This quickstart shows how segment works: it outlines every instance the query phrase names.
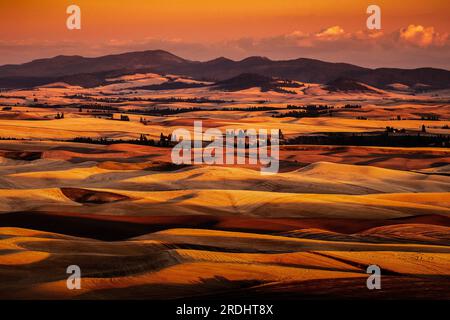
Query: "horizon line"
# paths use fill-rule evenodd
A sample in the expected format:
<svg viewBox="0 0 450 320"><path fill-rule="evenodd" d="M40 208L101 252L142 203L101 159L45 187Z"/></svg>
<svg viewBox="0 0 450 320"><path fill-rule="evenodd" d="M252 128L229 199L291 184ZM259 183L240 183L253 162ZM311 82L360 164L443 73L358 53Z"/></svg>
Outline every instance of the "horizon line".
<svg viewBox="0 0 450 320"><path fill-rule="evenodd" d="M258 58L268 60L272 62L280 62L300 60L311 60L333 64L339 64L350 65L372 70L387 69L415 70L424 69L431 69L449 71L450 73L450 69L425 66L409 68L401 67L371 67L347 62L337 61L323 60L315 58L306 57L302 57L287 59L275 59L261 55L251 55L241 59L234 59L223 56L205 60L194 60L183 58L182 56L173 53L168 50L160 49L146 49L148 50L125 51L118 53L114 53L92 56L73 54L74 55L60 54L34 59L21 63L13 63L1 64L0 67L11 66L19 66L37 61L54 59L60 57L77 57L87 59L92 59L101 58L109 56L117 56L134 53L159 52L165 53L189 62L198 63L206 63L221 59L227 60L233 62L241 62L253 58Z"/></svg>

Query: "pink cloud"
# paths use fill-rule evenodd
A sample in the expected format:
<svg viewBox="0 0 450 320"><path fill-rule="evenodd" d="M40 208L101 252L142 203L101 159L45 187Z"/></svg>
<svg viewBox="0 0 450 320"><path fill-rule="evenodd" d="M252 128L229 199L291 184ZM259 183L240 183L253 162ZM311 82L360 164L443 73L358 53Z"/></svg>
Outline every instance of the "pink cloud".
<svg viewBox="0 0 450 320"><path fill-rule="evenodd" d="M448 33L440 34L435 31L434 27L425 27L421 25L415 25L411 24L406 28L400 29L400 39L408 43L421 47L426 47L434 45L437 46L441 46L445 45L448 39Z"/></svg>
<svg viewBox="0 0 450 320"><path fill-rule="evenodd" d="M323 30L315 35L317 38L330 40L337 39L342 36L345 35L345 32L343 28L339 26L333 26Z"/></svg>

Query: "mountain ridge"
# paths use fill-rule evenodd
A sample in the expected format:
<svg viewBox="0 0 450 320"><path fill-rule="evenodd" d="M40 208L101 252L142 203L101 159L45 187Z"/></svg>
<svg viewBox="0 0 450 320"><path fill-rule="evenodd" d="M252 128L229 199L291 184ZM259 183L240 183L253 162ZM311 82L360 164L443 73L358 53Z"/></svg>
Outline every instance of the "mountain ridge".
<svg viewBox="0 0 450 320"><path fill-rule="evenodd" d="M235 77L241 74L253 73L268 77L274 77L312 83L326 84L340 78L349 78L382 89L387 89L392 83L398 83L411 87L421 84L425 85L427 89L445 89L450 88L450 70L423 67L414 69L384 68L371 69L347 63L328 62L315 59L303 58L288 60L272 60L266 57L254 56L237 61L222 57L203 62L184 59L167 51L161 50L148 50L146 51L131 52L95 57L84 57L76 55L67 56L61 55L51 58L38 59L22 64L0 66L0 87L8 88L29 87L46 84L58 81L65 81L70 84L92 86L101 83L112 74L119 76L136 72L153 72L163 74L178 74L201 80L216 81L221 81ZM86 84L80 78L89 78Z"/></svg>

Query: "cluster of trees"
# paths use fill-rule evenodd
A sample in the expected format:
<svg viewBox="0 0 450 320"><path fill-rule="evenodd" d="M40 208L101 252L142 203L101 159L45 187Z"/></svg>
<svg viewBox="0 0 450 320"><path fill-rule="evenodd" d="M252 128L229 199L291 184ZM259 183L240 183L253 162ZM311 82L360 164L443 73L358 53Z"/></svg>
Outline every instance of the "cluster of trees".
<svg viewBox="0 0 450 320"><path fill-rule="evenodd" d="M149 121L146 121L148 120L142 117L140 119L140 123L145 124L143 125L147 125Z"/></svg>
<svg viewBox="0 0 450 320"><path fill-rule="evenodd" d="M178 114L182 113L198 111L203 110L200 108L195 107L185 108L157 108L155 107L151 109L132 109L127 111L127 112L137 114L139 114L151 116L161 116Z"/></svg>
<svg viewBox="0 0 450 320"><path fill-rule="evenodd" d="M295 105L287 105L287 109L292 110L303 110L310 111L323 110L327 110L334 109L334 106L328 105L319 105L312 104L308 105L299 106Z"/></svg>
<svg viewBox="0 0 450 320"><path fill-rule="evenodd" d="M114 111L119 111L119 108L111 106L105 105L90 104L87 104L83 105L76 105L76 107L79 107L79 112L83 112L83 109L101 111L105 111L109 112Z"/></svg>
<svg viewBox="0 0 450 320"><path fill-rule="evenodd" d="M171 134L167 135L167 136L162 133L160 135L160 139L158 144L159 146L168 147L173 145L171 139L172 141L172 136Z"/></svg>
<svg viewBox="0 0 450 320"><path fill-rule="evenodd" d="M393 127L387 126L385 132L388 133L406 133L406 131L403 127L403 129L397 129ZM427 132L426 127L425 125L422 125L420 129L420 130L422 133L426 133Z"/></svg>
<svg viewBox="0 0 450 320"><path fill-rule="evenodd" d="M107 145L124 143L131 144L152 146L167 147L171 147L175 144L171 141L172 135L165 135L161 132L159 140L149 139L146 134L140 134L139 139L114 139L102 137L98 138L86 137L77 137L69 141L72 142L81 143L96 144Z"/></svg>
<svg viewBox="0 0 450 320"><path fill-rule="evenodd" d="M21 138L9 137L0 137L0 140L26 140L25 138Z"/></svg>
<svg viewBox="0 0 450 320"><path fill-rule="evenodd" d="M288 90L280 87L276 87L272 89L275 92L289 94L297 94L297 92L292 90ZM264 92L262 87L262 90L260 90Z"/></svg>
<svg viewBox="0 0 450 320"><path fill-rule="evenodd" d="M290 80L280 80L276 83L280 86L282 87L299 88L306 86L304 84L300 83Z"/></svg>
<svg viewBox="0 0 450 320"><path fill-rule="evenodd" d="M406 130L404 128L400 129L397 129L393 127L388 126L385 128L385 132L388 133L406 133Z"/></svg>
<svg viewBox="0 0 450 320"><path fill-rule="evenodd" d="M426 114L428 115L423 115L421 116L421 120L438 121L440 120L438 119L440 119L438 115L432 114Z"/></svg>
<svg viewBox="0 0 450 320"><path fill-rule="evenodd" d="M326 105L314 105L304 105L300 106L296 105L287 105L286 109L291 110L300 110L304 113L300 113L303 115L305 114L304 112L310 113L334 110L334 106ZM251 106L246 108L240 107L226 107L219 110L224 111L243 111L247 112L266 111L272 111L283 110L283 107L267 106ZM296 115L296 113L287 113L292 115L292 114ZM282 117L281 113L279 116Z"/></svg>
<svg viewBox="0 0 450 320"><path fill-rule="evenodd" d="M335 106L323 105L314 105L312 104L310 105L299 106L295 105L287 105L287 109L292 111L284 113L277 113L271 117L277 118L292 117L297 118L312 117L327 116L331 116Z"/></svg>
<svg viewBox="0 0 450 320"><path fill-rule="evenodd" d="M66 98L71 99L88 99L91 97L80 94L74 94L72 95L65 95Z"/></svg>
<svg viewBox="0 0 450 320"><path fill-rule="evenodd" d="M270 111L277 110L281 109L276 107L260 106L252 106L244 108L236 107L228 107L220 109L222 111L243 111L247 112L266 111Z"/></svg>
<svg viewBox="0 0 450 320"><path fill-rule="evenodd" d="M0 99L23 99L23 100L27 98L24 96L15 96L9 95L11 96L0 95Z"/></svg>
<svg viewBox="0 0 450 320"><path fill-rule="evenodd" d="M338 145L361 146L378 146L401 147L450 147L450 135L422 133L421 132L407 133L404 129L398 130L389 127L389 131L374 133L333 133L317 135L304 135L289 139L285 141L285 144L290 145L302 144L319 145Z"/></svg>
<svg viewBox="0 0 450 320"><path fill-rule="evenodd" d="M130 97L114 97L108 98L102 97L104 98L89 98L91 101L107 103L112 103L135 102L145 102L168 103L175 103L179 102L190 103L196 103L200 104L205 103L216 103L220 104L225 103L231 103L235 102L232 100L210 99L205 97L183 98L178 97L158 98L152 98ZM85 97L84 99L89 99Z"/></svg>

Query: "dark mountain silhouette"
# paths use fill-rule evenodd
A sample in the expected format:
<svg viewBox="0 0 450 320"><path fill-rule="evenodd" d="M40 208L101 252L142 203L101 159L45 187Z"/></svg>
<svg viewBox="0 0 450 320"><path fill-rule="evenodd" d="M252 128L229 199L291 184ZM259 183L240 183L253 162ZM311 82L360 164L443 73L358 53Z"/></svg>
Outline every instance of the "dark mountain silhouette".
<svg viewBox="0 0 450 320"><path fill-rule="evenodd" d="M159 50L152 51L134 52L114 55L110 55L94 58L87 58L79 56L59 56L48 59L41 59L20 65L7 65L0 67L0 77L58 77L78 74L95 73L116 70L130 70L145 69L149 68L153 69L169 67L179 64L186 63L187 61L165 51Z"/></svg>
<svg viewBox="0 0 450 320"><path fill-rule="evenodd" d="M200 79L206 79L212 81L219 81L229 79L242 74L257 74L268 77L275 77L300 81L305 82L326 83L348 73L361 72L367 69L352 65L340 63L331 63L310 59L301 59L281 61L274 61L264 57L250 57L240 61L235 61L223 58L213 60L202 63L190 64L181 66L178 72Z"/></svg>
<svg viewBox="0 0 450 320"><path fill-rule="evenodd" d="M0 87L8 88L29 87L60 81L75 85L94 86L104 83L108 77L117 76L139 72L154 72L164 74L170 73L189 76L200 80L221 81L235 77L242 74L258 74L262 76L325 84L329 83L340 78L352 79L379 88L388 89L390 84L399 83L414 87L418 84L430 89L437 89L450 88L450 71L446 70L430 68L410 69L398 69L390 68L370 69L344 63L333 63L304 58L292 60L274 61L264 57L250 57L240 61L234 61L223 57L205 62L192 61L184 59L162 50L152 50L154 51L133 52L93 58L87 58L79 56L58 56L53 58L36 60L20 65L6 65L0 67Z"/></svg>

